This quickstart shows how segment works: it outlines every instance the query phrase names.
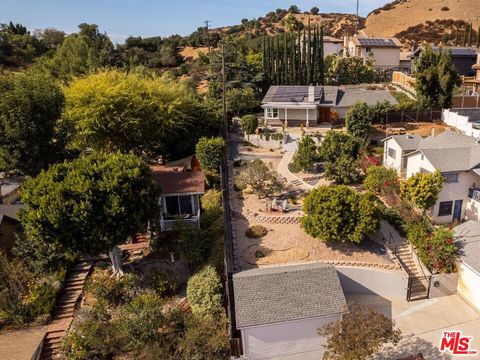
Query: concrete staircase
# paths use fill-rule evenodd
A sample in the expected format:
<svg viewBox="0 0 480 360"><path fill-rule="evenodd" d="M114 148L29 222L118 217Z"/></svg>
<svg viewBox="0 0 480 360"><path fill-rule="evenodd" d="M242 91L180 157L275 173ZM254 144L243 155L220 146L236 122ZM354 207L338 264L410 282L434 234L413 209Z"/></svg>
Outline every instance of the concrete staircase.
<svg viewBox="0 0 480 360"><path fill-rule="evenodd" d="M68 278L65 282L63 291L56 303L51 321L48 326L41 353L40 360L52 360L61 347L62 339L70 327L73 320L75 308L81 298L86 279L90 273L94 264L94 260L79 260L71 270Z"/></svg>

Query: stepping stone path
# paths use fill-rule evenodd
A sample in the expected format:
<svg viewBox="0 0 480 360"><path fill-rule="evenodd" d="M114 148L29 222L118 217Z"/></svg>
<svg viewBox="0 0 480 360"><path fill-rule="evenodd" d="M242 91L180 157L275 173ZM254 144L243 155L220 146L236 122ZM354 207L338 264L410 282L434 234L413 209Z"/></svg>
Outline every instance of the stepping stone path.
<svg viewBox="0 0 480 360"><path fill-rule="evenodd" d="M41 353L39 360L51 360L59 350L64 336L68 330L73 320L75 308L82 296L85 282L93 267L95 260L79 260L71 270L68 279L65 281L64 288L55 306L52 320L48 326L47 331L45 336Z"/></svg>
<svg viewBox="0 0 480 360"><path fill-rule="evenodd" d="M300 180L294 180L290 182L292 183L291 184L295 186L302 186L303 182Z"/></svg>

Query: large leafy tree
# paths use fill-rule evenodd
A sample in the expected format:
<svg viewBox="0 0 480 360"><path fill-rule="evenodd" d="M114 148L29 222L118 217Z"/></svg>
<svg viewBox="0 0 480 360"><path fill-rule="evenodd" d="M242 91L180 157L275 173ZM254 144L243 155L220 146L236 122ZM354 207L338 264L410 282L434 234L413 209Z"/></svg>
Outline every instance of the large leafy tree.
<svg viewBox="0 0 480 360"><path fill-rule="evenodd" d="M409 201L422 210L426 211L436 203L439 193L443 188L444 178L438 170L434 173L417 173L410 177L401 184L400 189L400 194L403 199Z"/></svg>
<svg viewBox="0 0 480 360"><path fill-rule="evenodd" d="M373 67L371 61L364 62L362 58L356 57L327 56L325 60L326 66L326 71L327 83L332 84L356 84L372 82L374 74Z"/></svg>
<svg viewBox="0 0 480 360"><path fill-rule="evenodd" d="M353 136L352 135L332 131L328 132L319 149L320 158L323 162L325 171L325 175L327 179L332 180L339 184L346 184L353 183L359 180L360 176L358 169L360 165L359 158L364 144L364 140Z"/></svg>
<svg viewBox="0 0 480 360"><path fill-rule="evenodd" d="M398 175L395 169L383 167L384 166L369 166L366 172L366 176L363 183L363 188L369 191L379 194L386 193L390 194L395 193L399 190L399 186Z"/></svg>
<svg viewBox="0 0 480 360"><path fill-rule="evenodd" d="M369 358L381 349L384 344L389 343L397 344L401 339L401 330L395 329L393 321L381 314L368 307L361 307L356 305L350 307L350 312L344 315L340 321L326 325L318 330L319 335L327 336L326 350L323 359L326 360L350 360L365 359Z"/></svg>
<svg viewBox="0 0 480 360"><path fill-rule="evenodd" d="M50 77L35 73L13 75L0 77L0 129L0 171L16 171L28 175L35 175L52 163L63 159L64 151L64 139L57 125L64 105L64 97L61 90Z"/></svg>
<svg viewBox="0 0 480 360"><path fill-rule="evenodd" d="M93 154L72 161L54 165L34 178L30 178L25 181L22 191L22 200L27 207L20 215L30 246L36 253L30 255L47 262L43 265L50 266L67 255L96 255L107 252L141 230L148 220L156 215L159 191L151 179L149 169L140 158L133 155L111 154Z"/></svg>
<svg viewBox="0 0 480 360"><path fill-rule="evenodd" d="M247 112L255 109L260 103L254 90L252 87L246 87L244 88L234 88L228 89L226 93L226 97L227 107L228 111L238 116Z"/></svg>
<svg viewBox="0 0 480 360"><path fill-rule="evenodd" d="M438 52L432 50L431 46L426 46L419 58L414 61L414 74L416 79L415 84L416 93L421 105L426 108L450 108L452 101L452 97L453 91L456 86L460 85L461 81L460 77L456 69L451 60L451 53L445 49Z"/></svg>
<svg viewBox="0 0 480 360"><path fill-rule="evenodd" d="M365 102L356 102L348 111L346 115L346 126L348 133L356 137L362 138L366 138L370 127L375 120L376 114L373 107L368 106Z"/></svg>
<svg viewBox="0 0 480 360"><path fill-rule="evenodd" d="M250 134L254 134L258 127L259 121L258 123L258 118L256 115L250 114L248 115L244 115L241 119L241 126L242 130L246 135L247 133L247 140Z"/></svg>
<svg viewBox="0 0 480 360"><path fill-rule="evenodd" d="M304 210L305 214L301 221L302 226L308 234L325 241L335 241L360 243L367 235L376 231L380 224L380 213L376 198L370 194L364 194L358 193L346 186L340 185L338 186L321 186L311 191L304 201Z"/></svg>
<svg viewBox="0 0 480 360"><path fill-rule="evenodd" d="M188 83L176 81L167 75L159 77L154 76L150 78L134 72L128 74L119 70L105 70L85 77L76 79L65 89L66 105L65 116L77 134L77 144L82 147L108 151L133 152L145 158L149 158L161 154L169 154L167 143L180 134L186 137L185 130L191 126L199 126L193 122L197 117L206 118L205 110L195 92Z"/></svg>

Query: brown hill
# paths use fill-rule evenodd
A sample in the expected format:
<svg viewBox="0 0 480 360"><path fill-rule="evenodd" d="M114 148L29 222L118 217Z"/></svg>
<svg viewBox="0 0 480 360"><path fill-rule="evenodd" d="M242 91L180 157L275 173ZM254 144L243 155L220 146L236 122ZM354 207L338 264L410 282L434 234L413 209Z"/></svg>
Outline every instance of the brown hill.
<svg viewBox="0 0 480 360"><path fill-rule="evenodd" d="M442 24L441 20L464 21L462 22L473 23L473 29L477 30L480 25L480 0L397 0L387 4L383 7L375 10L368 15L365 25L365 33L372 36L393 36L406 31L410 28L409 32L412 33L416 30L426 33L431 26L425 22L429 21L436 24L437 30L442 27L442 32L451 32ZM417 26L422 25L427 30ZM429 31L435 31L432 27Z"/></svg>

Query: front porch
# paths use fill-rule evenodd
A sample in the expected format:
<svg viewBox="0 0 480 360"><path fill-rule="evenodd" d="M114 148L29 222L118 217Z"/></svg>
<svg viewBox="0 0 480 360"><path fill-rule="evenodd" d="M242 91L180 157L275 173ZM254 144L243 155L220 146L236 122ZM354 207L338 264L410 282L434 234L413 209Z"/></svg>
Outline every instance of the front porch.
<svg viewBox="0 0 480 360"><path fill-rule="evenodd" d="M304 127L309 128L327 124L331 126L331 107L320 107L313 105L305 105L299 106L271 107L264 107L264 117L266 126Z"/></svg>
<svg viewBox="0 0 480 360"><path fill-rule="evenodd" d="M164 195L160 200L160 206L161 210L160 215L160 227L162 232L174 230L175 224L180 223L187 224L197 227L200 225L200 194L179 194L177 195Z"/></svg>

